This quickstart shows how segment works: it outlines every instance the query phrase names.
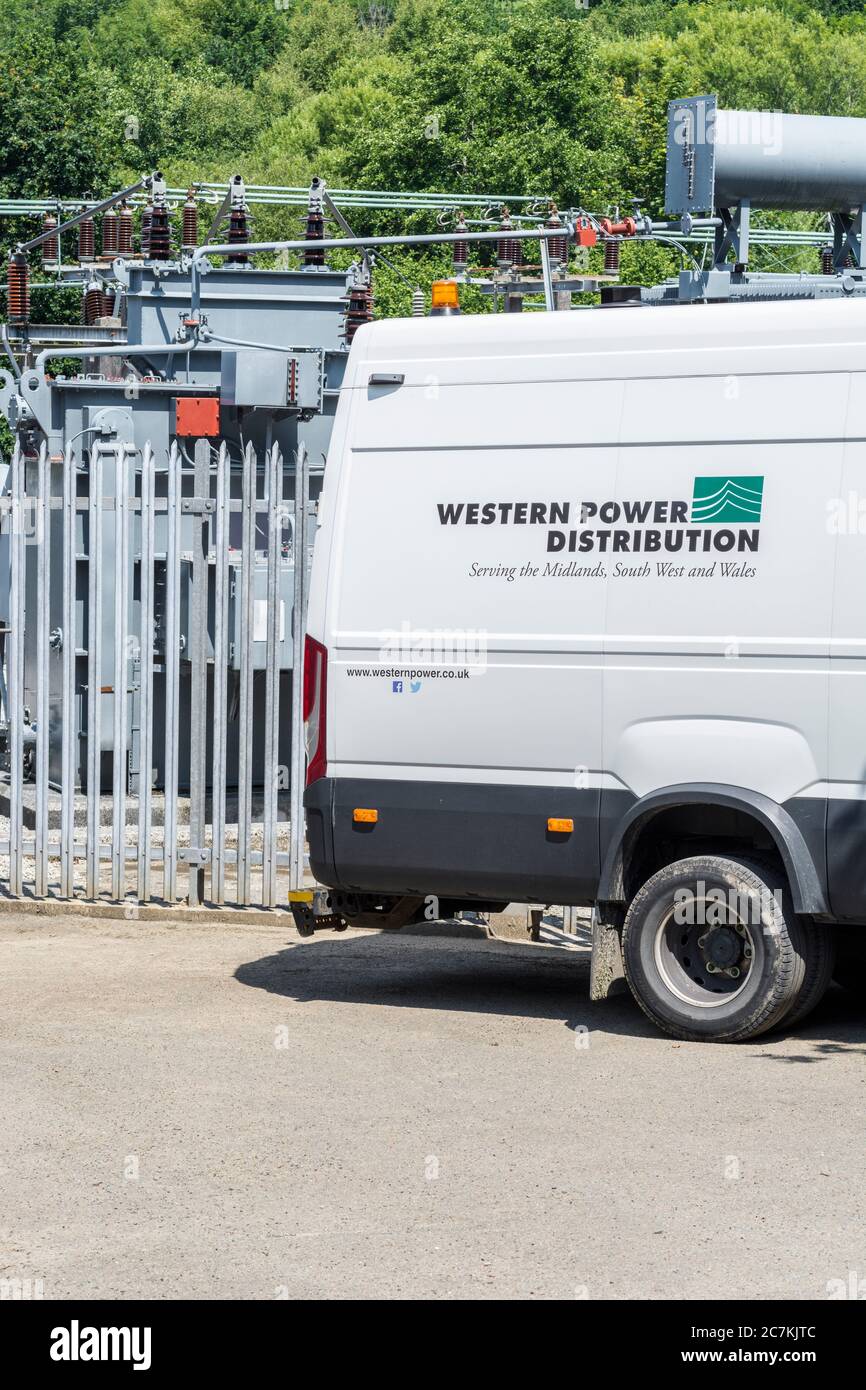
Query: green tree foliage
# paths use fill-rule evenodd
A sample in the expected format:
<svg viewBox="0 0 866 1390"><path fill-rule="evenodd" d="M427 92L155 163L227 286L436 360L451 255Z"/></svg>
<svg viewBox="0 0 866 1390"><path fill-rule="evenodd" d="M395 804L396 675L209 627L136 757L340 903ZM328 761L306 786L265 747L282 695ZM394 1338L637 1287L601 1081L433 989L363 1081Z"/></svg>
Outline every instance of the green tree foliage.
<svg viewBox="0 0 866 1390"><path fill-rule="evenodd" d="M257 75L273 63L287 37L288 29L286 11L265 0L194 0L187 12L196 21L203 38L201 54L204 63L226 79L244 85L250 85Z"/></svg>
<svg viewBox="0 0 866 1390"><path fill-rule="evenodd" d="M550 193L569 203L597 203L611 186L620 187L625 142L608 118L612 98L596 40L587 26L575 18L550 17L539 3L522 4L509 24L493 34L466 28L450 0L436 0L424 8L428 42L403 53L402 64L407 70L403 89L392 95L382 124L375 109L361 113L349 155L351 176L359 181L393 186L479 189L499 193ZM416 20L422 17L422 5L414 6Z"/></svg>
<svg viewBox="0 0 866 1390"><path fill-rule="evenodd" d="M667 101L676 96L715 91L723 105L866 116L866 6L858 0L592 0L587 9L581 0L39 0L0 0L0 48L5 96L0 108L0 191L8 195L104 193L158 166L173 184L242 172L249 182L305 184L316 173L333 185L553 196L563 204L603 210L641 195L652 213L662 209ZM412 283L427 283L448 261L436 256L377 268L381 303L405 308ZM263 236L295 232L299 219L287 210L261 209L255 231ZM651 276L673 263L670 252L633 252L628 273ZM352 213L360 232L407 226L403 215Z"/></svg>

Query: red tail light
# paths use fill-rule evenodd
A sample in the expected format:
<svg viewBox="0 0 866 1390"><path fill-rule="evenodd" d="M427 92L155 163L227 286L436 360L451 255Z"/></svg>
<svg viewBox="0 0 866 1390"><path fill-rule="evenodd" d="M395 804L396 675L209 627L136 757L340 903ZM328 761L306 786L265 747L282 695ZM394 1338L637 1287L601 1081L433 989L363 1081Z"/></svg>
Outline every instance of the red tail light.
<svg viewBox="0 0 866 1390"><path fill-rule="evenodd" d="M303 678L303 712L307 758L306 786L326 775L327 649L307 634L305 640Z"/></svg>

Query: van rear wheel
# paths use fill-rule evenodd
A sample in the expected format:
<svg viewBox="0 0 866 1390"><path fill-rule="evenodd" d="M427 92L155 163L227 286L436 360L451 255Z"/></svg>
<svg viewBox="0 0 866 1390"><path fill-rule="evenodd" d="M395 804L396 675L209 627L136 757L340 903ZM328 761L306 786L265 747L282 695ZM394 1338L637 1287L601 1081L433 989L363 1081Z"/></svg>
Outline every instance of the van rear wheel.
<svg viewBox="0 0 866 1390"><path fill-rule="evenodd" d="M807 974L803 943L784 878L773 869L757 863L709 855L680 860L660 870L642 886L627 911L622 940L625 975L635 999L650 1019L665 1032L684 1040L730 1042L746 1040L770 1029L791 1009L803 989Z"/></svg>
<svg viewBox="0 0 866 1390"><path fill-rule="evenodd" d="M861 935L861 929L853 928L839 929L837 934L838 950L834 973L834 980L851 994L859 999L866 1000L866 931Z"/></svg>
<svg viewBox="0 0 866 1390"><path fill-rule="evenodd" d="M796 923L800 936L800 953L804 956L805 968L803 983L785 1018L786 1027L793 1027L809 1016L823 998L832 980L836 963L836 929L831 926L813 921L807 918L797 918Z"/></svg>

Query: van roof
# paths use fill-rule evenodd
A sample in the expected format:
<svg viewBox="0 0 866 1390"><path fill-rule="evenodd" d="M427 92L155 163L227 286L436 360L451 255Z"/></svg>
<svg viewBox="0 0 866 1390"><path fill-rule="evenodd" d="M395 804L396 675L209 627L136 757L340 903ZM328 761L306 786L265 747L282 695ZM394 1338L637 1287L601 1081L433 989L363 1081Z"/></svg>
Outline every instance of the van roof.
<svg viewBox="0 0 866 1390"><path fill-rule="evenodd" d="M379 320L358 330L354 339L344 386L366 386L371 366L399 372L402 364L448 362L450 377L460 359L466 362L515 356L522 358L625 353L629 355L702 349L809 348L828 347L852 351L846 364L850 370L866 370L866 299L826 299L691 305L642 305L514 314L489 314Z"/></svg>

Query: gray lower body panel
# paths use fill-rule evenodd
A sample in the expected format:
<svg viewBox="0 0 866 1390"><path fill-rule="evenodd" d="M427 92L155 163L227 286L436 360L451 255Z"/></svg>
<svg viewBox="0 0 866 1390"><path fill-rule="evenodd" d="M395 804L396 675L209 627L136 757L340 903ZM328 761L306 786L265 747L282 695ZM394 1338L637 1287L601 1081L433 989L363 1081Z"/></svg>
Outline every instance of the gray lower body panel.
<svg viewBox="0 0 866 1390"><path fill-rule="evenodd" d="M590 902L598 881L598 791L550 787L324 778L308 787L305 799L312 870L319 882L343 890L542 902ZM375 808L379 815L376 824L355 824L352 813L355 807ZM570 818L575 826L569 834L548 832L549 817Z"/></svg>
<svg viewBox="0 0 866 1390"><path fill-rule="evenodd" d="M637 801L630 793L542 786L323 778L307 789L305 800L312 872L320 883L347 891L376 893L572 904L591 904L597 896L601 864L620 823ZM819 879L828 890L833 918L866 924L866 802L795 798L783 806L800 830ZM701 808L685 807L684 832L702 840ZM751 821L745 816L728 831L748 853ZM570 818L575 826L569 834L551 833L547 828L548 817ZM376 808L379 817L375 824L353 822L355 807Z"/></svg>

